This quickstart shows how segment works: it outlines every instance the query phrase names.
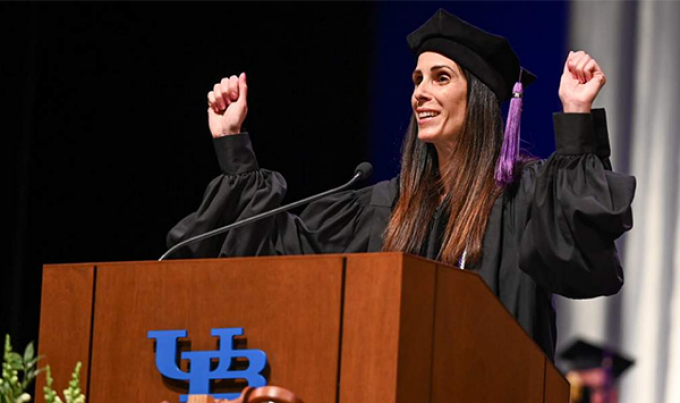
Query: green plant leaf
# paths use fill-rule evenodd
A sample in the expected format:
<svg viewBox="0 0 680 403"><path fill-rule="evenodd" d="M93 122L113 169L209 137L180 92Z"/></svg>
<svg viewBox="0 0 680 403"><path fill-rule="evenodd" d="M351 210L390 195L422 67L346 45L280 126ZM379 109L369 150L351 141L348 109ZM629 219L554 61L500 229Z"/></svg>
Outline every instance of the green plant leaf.
<svg viewBox="0 0 680 403"><path fill-rule="evenodd" d="M15 352L11 351L10 351L6 353L6 360L10 362L23 362L23 359L21 355Z"/></svg>
<svg viewBox="0 0 680 403"><path fill-rule="evenodd" d="M35 352L33 342L29 342L25 349L23 358L24 362L28 362L32 360L34 358Z"/></svg>

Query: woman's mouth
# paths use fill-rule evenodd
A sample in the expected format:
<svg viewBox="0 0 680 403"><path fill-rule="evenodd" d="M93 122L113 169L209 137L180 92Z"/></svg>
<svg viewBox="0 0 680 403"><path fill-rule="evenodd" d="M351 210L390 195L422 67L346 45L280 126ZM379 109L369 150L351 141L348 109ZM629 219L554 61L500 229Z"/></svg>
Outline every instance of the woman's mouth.
<svg viewBox="0 0 680 403"><path fill-rule="evenodd" d="M429 110L425 110L427 111L417 111L417 116L419 124L426 122L436 117L440 114L440 112Z"/></svg>

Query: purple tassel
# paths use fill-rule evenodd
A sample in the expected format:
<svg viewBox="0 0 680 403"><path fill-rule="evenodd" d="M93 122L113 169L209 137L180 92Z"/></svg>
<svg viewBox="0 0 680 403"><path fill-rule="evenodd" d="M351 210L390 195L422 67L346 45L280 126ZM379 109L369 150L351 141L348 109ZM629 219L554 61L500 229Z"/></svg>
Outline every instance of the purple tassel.
<svg viewBox="0 0 680 403"><path fill-rule="evenodd" d="M521 120L523 87L521 82L516 82L513 88L513 96L510 103L504 136L504 140L494 176L496 182L500 187L505 187L513 182L513 173L515 165L519 158L519 149L520 127Z"/></svg>

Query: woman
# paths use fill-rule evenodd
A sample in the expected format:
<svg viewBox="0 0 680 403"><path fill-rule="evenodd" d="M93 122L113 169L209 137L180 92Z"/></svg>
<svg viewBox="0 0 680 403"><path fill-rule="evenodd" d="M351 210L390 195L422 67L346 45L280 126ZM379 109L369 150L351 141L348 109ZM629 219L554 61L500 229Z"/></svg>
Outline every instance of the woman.
<svg viewBox="0 0 680 403"><path fill-rule="evenodd" d="M249 255L397 251L417 254L477 272L530 336L553 358L556 338L555 317L551 299L553 292L577 299L617 293L622 285L623 277L614 240L632 226L631 204L635 187L634 178L611 172L604 110L591 110L592 103L606 79L596 61L584 52L571 52L564 66L559 93L565 112L554 116L557 151L545 161L522 160L516 155L519 99L523 84L529 85L534 77L520 66L518 58L504 38L487 33L440 9L432 18L407 38L418 63L413 73L412 120L404 144L401 172L397 178L355 191L347 191L311 204L298 216L282 214L184 248L183 257L244 256ZM247 134L240 132L247 113L247 86L245 74L220 81L208 95L209 124L223 174L211 181L199 210L182 220L168 235L169 246L192 236L278 206L285 193L285 182L279 174L259 168ZM508 128L503 132L500 102L513 98Z"/></svg>

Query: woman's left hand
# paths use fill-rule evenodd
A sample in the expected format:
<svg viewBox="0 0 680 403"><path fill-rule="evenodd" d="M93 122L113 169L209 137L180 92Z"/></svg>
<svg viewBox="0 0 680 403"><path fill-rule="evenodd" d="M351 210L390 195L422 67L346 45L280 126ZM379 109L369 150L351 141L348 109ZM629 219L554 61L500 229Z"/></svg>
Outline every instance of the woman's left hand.
<svg viewBox="0 0 680 403"><path fill-rule="evenodd" d="M559 96L563 106L563 112L568 113L590 113L593 102L600 90L606 84L606 77L597 62L584 51L570 52L570 53L565 63L559 89Z"/></svg>

